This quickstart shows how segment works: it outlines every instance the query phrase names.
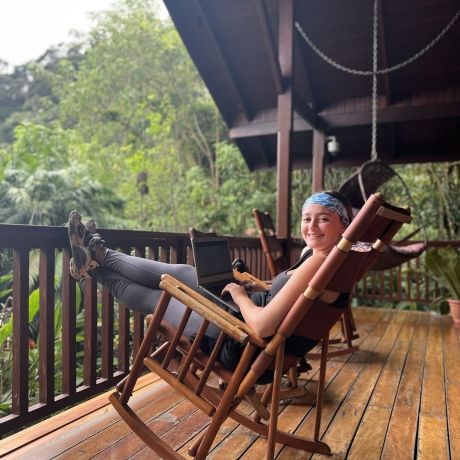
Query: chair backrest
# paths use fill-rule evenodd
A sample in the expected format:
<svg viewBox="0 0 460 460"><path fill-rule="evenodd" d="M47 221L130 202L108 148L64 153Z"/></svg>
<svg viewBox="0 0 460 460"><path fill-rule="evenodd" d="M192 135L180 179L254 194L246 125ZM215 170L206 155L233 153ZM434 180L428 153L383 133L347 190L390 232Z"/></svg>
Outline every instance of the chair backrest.
<svg viewBox="0 0 460 460"><path fill-rule="evenodd" d="M189 235L191 239L194 239L202 237L216 237L217 235L217 233L213 232L202 232L192 227L193 228L189 228Z"/></svg>
<svg viewBox="0 0 460 460"><path fill-rule="evenodd" d="M253 385L259 376L263 373L274 358L274 352L278 349L277 345L293 334L318 340L327 336L331 328L344 310L327 304L318 299L325 290L343 293L351 293L357 281L369 270L404 223L411 221L410 210L395 207L385 202L381 193L371 195L344 233L339 243L335 246L308 285L305 292L301 294L282 322L269 344L259 355L247 376L245 385Z"/></svg>
<svg viewBox="0 0 460 460"><path fill-rule="evenodd" d="M264 254L265 254L270 273L272 278L284 270L286 270L289 266L280 242L277 236L273 222L270 215L267 212L263 212L253 208L253 214L261 243Z"/></svg>

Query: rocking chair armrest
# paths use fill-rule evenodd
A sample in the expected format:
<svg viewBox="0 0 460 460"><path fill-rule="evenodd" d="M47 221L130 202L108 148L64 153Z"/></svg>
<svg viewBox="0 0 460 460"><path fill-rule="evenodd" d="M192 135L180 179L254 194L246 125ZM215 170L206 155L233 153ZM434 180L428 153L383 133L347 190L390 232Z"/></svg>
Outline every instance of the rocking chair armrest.
<svg viewBox="0 0 460 460"><path fill-rule="evenodd" d="M236 270L233 270L234 278L239 281L242 282L250 282L254 283L259 286L263 289L268 291L270 289L270 285L265 281L262 280L247 272L240 272Z"/></svg>
<svg viewBox="0 0 460 460"><path fill-rule="evenodd" d="M161 276L163 277L159 287L181 302L189 308L236 340L242 343L249 341L262 348L266 348L267 342L253 331L251 327L237 318L227 312L209 300L193 289L170 275L166 274Z"/></svg>

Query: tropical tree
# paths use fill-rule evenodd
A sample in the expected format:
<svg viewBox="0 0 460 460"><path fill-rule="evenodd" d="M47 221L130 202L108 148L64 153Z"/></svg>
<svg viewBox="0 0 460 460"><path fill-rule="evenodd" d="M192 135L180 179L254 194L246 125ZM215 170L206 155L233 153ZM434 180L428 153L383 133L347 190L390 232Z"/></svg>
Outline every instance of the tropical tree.
<svg viewBox="0 0 460 460"><path fill-rule="evenodd" d="M122 209L123 202L113 191L95 179L86 165L79 163L74 153L81 147L73 132L64 130L56 124L51 127L46 127L29 123L17 127L15 132L16 140L9 150L10 161L6 165L0 185L0 222L4 223L54 225L61 225L66 222L69 212L73 209L78 208L89 217L97 219L100 224L108 223L113 224L113 211Z"/></svg>

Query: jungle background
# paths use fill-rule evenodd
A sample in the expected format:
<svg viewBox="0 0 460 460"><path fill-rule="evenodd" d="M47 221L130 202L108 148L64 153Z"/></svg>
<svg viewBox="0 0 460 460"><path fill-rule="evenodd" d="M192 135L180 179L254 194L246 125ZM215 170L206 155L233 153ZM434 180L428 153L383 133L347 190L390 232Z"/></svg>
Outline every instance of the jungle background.
<svg viewBox="0 0 460 460"><path fill-rule="evenodd" d="M229 140L226 127L184 47L171 21L157 16L156 0L121 0L112 10L93 18L93 28L88 36L76 36L74 44L50 48L37 60L10 70L8 63L0 61L0 224L65 225L71 209L80 209L84 220L95 219L99 228L114 228L185 232L190 226L229 235L256 235L251 211L254 207L275 214L276 195L275 170L250 173L236 146ZM460 181L460 162L451 163L403 165L395 168L411 192L416 218L414 225L422 225L429 240L458 240L460 232L460 203L456 197ZM0 412L8 413L10 407L11 333L11 253L0 249ZM36 276L30 279L30 369L31 393L36 390L38 288ZM311 191L311 170L293 171L293 191L292 222L294 235L299 236L298 217L302 204ZM386 183L384 193L395 204L408 204L407 191L398 179ZM354 170L327 167L325 183L327 189L337 188ZM60 305L56 304L55 337L60 340ZM38 258L32 254L30 263L32 273L38 273ZM56 273L56 290L60 289L60 273ZM59 371L56 376L56 392L59 388ZM56 350L57 370L60 357ZM406 234L414 229L408 225ZM82 321L81 309L77 321Z"/></svg>
<svg viewBox="0 0 460 460"><path fill-rule="evenodd" d="M113 10L95 17L89 36L77 37L73 44L48 49L39 59L8 72L7 63L0 63L0 223L64 225L70 210L78 208L86 219L94 218L99 227L123 228L183 232L192 224L198 228L215 230L226 234L241 235L254 227L250 210L254 207L274 213L276 195L274 171L250 173L240 153L227 137L227 129L170 20L157 17L156 1L124 0L115 5ZM396 167L409 187L430 239L454 239L458 237L460 210L455 195L459 180L459 164L425 164ZM298 232L298 213L305 198L311 190L310 169L293 172L293 231ZM326 188L336 188L353 171L328 167L326 171ZM387 185L391 194L407 202L406 193L397 181Z"/></svg>

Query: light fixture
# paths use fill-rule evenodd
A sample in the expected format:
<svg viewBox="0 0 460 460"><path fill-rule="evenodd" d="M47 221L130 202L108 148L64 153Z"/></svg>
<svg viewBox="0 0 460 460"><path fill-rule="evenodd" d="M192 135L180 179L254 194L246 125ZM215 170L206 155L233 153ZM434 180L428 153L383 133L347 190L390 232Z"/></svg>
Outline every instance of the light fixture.
<svg viewBox="0 0 460 460"><path fill-rule="evenodd" d="M336 156L340 151L340 143L337 141L336 136L330 136L326 138L327 142L327 150L331 155L332 156Z"/></svg>

